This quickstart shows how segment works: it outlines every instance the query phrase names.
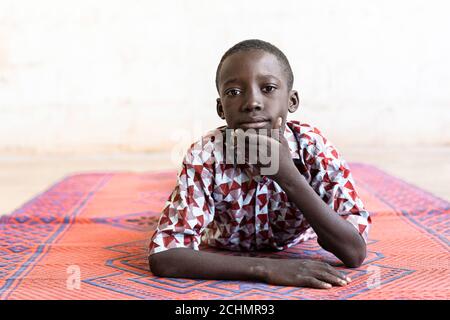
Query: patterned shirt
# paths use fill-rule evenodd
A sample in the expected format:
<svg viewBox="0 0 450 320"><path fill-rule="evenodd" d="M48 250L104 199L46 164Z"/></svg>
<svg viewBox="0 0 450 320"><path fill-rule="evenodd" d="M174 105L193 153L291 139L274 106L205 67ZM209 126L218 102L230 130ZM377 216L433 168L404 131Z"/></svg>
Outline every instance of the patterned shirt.
<svg viewBox="0 0 450 320"><path fill-rule="evenodd" d="M218 248L239 251L250 251L264 249L281 250L317 236L301 212L277 183L269 177L259 175L252 165L246 164L237 165L225 163L223 148L217 148L213 138L225 131L226 125L209 132L198 141L192 144L184 158L175 187L164 207L156 230L151 239L149 247L149 255L169 249L182 247L199 250L199 245L204 244ZM333 145L322 134L316 127L297 121L288 121L285 127L284 135L288 142L292 158L300 172L315 191L339 216L351 223L361 235L366 243L371 222L370 217L356 191L354 181L348 165Z"/></svg>

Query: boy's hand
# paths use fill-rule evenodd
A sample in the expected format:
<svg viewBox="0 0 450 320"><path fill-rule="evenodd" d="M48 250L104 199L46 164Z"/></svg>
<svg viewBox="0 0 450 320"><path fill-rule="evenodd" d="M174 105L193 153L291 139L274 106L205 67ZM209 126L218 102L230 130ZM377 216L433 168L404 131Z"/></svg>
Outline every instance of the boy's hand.
<svg viewBox="0 0 450 320"><path fill-rule="evenodd" d="M237 140L241 139L241 141L245 139L244 136L249 136L248 143L245 143L245 150L241 145L237 144L235 150L237 154L245 154L245 160L247 164L256 166L261 172L261 168L266 168L271 167L276 169L272 172L274 173L264 174L271 177L274 180L278 182L289 180L293 175L298 173L292 158L287 140L284 136L282 126L283 121L281 117L279 117L277 122L272 129L278 131L268 132L268 135L245 132L241 129L236 129L234 135ZM259 157L261 147L270 149L268 151L264 150L264 154L270 154L270 162L264 161ZM253 150L253 154L249 156L249 151Z"/></svg>
<svg viewBox="0 0 450 320"><path fill-rule="evenodd" d="M334 286L345 286L352 280L328 264L323 262L310 260L286 259L267 259L262 271L259 271L263 274L261 277L263 281L269 284L290 286L307 287L321 289L328 289Z"/></svg>

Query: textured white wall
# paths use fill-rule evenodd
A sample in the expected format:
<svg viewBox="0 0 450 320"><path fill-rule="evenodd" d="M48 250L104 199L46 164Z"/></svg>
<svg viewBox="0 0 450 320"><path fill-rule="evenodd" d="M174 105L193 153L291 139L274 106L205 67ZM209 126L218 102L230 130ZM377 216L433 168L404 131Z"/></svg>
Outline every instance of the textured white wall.
<svg viewBox="0 0 450 320"><path fill-rule="evenodd" d="M215 114L215 69L222 54L233 44L243 39L258 38L272 42L283 50L290 60L296 78L294 86L300 91L302 108L291 117L316 124L336 145L422 145L450 143L450 76L449 5L444 1L281 1L251 0L203 1L197 0L132 1L128 0L50 1L0 0L0 152L94 152L167 150L176 138L178 143L187 144L201 133L223 123Z"/></svg>

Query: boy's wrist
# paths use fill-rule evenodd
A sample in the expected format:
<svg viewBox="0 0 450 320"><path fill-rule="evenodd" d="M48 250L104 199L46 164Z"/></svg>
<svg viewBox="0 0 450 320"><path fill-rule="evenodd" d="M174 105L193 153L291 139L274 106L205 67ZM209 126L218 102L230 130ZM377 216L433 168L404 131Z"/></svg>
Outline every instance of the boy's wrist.
<svg viewBox="0 0 450 320"><path fill-rule="evenodd" d="M291 166L281 174L280 175L276 175L272 178L282 187L283 190L287 189L297 182L300 179L304 179L304 178L300 173L294 163L293 162Z"/></svg>
<svg viewBox="0 0 450 320"><path fill-rule="evenodd" d="M267 261L271 259L260 258L256 258L258 259L255 259L255 264L250 267L250 273L252 274L252 278L257 281L262 282L266 282L268 277L268 273L269 267L268 265L270 261Z"/></svg>

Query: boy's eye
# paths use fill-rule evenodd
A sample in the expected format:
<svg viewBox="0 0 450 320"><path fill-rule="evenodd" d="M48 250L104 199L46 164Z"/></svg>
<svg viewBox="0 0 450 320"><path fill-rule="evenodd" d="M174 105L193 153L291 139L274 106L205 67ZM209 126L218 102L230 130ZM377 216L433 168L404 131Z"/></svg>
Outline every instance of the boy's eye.
<svg viewBox="0 0 450 320"><path fill-rule="evenodd" d="M240 91L236 89L231 89L226 92L227 95L236 96L240 94Z"/></svg>
<svg viewBox="0 0 450 320"><path fill-rule="evenodd" d="M269 85L267 87L266 85L263 89L263 91L269 93L275 90L276 88L275 86Z"/></svg>

